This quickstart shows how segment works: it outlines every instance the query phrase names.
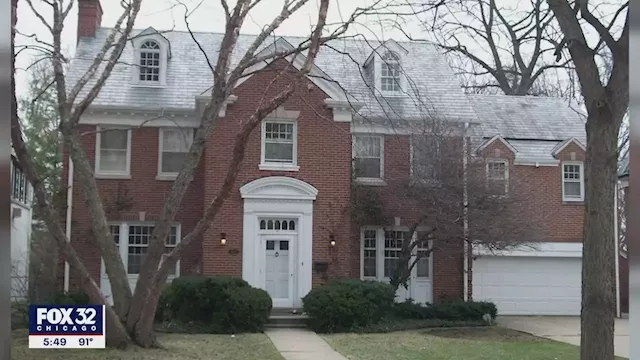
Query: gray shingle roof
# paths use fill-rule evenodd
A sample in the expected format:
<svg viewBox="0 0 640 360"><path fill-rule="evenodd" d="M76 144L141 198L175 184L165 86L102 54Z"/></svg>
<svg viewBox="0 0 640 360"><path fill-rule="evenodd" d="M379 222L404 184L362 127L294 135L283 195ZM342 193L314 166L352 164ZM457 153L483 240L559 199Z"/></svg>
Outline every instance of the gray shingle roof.
<svg viewBox="0 0 640 360"><path fill-rule="evenodd" d="M205 59L188 32L172 31L161 33L170 42L172 58L168 61L166 88L147 88L131 86L131 66L126 64L134 63L132 46L129 42L120 60L123 64L117 65L92 106L97 107L119 107L139 109L193 109L195 105L195 96L203 93L211 86L212 76ZM397 42L409 52L401 65L414 90L410 98L392 101L393 111L407 118L420 116L425 107L451 118L470 121L475 119L475 112L461 89L459 82L443 56L433 44L422 42ZM342 39L329 42L330 47L323 47L318 54L316 65L333 79L338 81L354 97L365 104L361 112L365 117L382 115L382 107L374 97L361 74L362 66L379 42L351 39ZM99 28L94 38L80 38L68 74L69 83L74 84L86 70L111 29ZM194 35L214 62L223 35L218 33L195 33ZM239 62L239 58L254 40L255 35L240 35L233 60ZM282 37L296 47L304 38L300 37ZM133 35L137 34L142 30L134 30Z"/></svg>
<svg viewBox="0 0 640 360"><path fill-rule="evenodd" d="M480 124L477 132L486 139L498 134L507 140L517 150L516 159L521 160L535 159L540 160L554 160L552 153L555 147L564 141L573 137L586 146L586 133L585 126L586 116L571 108L562 98L524 96L488 95L474 94L468 96L476 112Z"/></svg>

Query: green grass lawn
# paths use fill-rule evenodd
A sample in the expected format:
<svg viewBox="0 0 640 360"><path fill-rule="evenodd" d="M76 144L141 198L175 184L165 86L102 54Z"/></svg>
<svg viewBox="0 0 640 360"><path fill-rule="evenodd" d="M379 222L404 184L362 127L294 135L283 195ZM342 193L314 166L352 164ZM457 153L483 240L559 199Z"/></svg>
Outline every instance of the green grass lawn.
<svg viewBox="0 0 640 360"><path fill-rule="evenodd" d="M134 347L126 350L104 349L29 349L27 333L15 331L12 349L12 360L106 360L110 359L129 360L185 360L189 359L226 360L251 360L255 359L274 360L284 360L265 334L244 334L233 337L229 335L173 334L158 334L159 341L167 350L157 349L145 350Z"/></svg>
<svg viewBox="0 0 640 360"><path fill-rule="evenodd" d="M459 359L476 360L579 360L579 348L572 345L541 339L530 335L498 327L490 328L462 329L439 329L395 332L384 334L339 334L323 335L326 341L337 351L351 360L455 360Z"/></svg>

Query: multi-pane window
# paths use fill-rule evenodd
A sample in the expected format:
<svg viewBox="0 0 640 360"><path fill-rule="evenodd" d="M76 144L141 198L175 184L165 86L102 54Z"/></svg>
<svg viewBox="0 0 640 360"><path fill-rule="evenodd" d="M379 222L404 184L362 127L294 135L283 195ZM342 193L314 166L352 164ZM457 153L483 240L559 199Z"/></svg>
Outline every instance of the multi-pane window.
<svg viewBox="0 0 640 360"><path fill-rule="evenodd" d="M365 135L356 135L354 138L354 160L355 174L357 178L382 179L383 175L383 136Z"/></svg>
<svg viewBox="0 0 640 360"><path fill-rule="evenodd" d="M508 190L508 165L507 161L503 160L489 160L486 165L487 177L487 186L489 194L494 195L505 195Z"/></svg>
<svg viewBox="0 0 640 360"><path fill-rule="evenodd" d="M128 230L127 269L128 274L135 275L139 274L143 262L146 257L150 239L154 229L154 225L129 225ZM177 244L177 226L172 226L170 234L165 242L165 255L170 253ZM170 274L171 275L175 274L175 269L171 269Z"/></svg>
<svg viewBox="0 0 640 360"><path fill-rule="evenodd" d="M377 262L376 258L377 252L377 247L376 230L364 230L363 259L363 277L377 277Z"/></svg>
<svg viewBox="0 0 640 360"><path fill-rule="evenodd" d="M96 172L104 174L129 174L129 142L130 130L126 129L100 128L97 137L98 144Z"/></svg>
<svg viewBox="0 0 640 360"><path fill-rule="evenodd" d="M402 231L385 231L384 248L384 276L389 278L394 276L397 271L400 256L404 242L410 240L408 237L408 232Z"/></svg>
<svg viewBox="0 0 640 360"><path fill-rule="evenodd" d="M428 278L430 275L429 262L430 248L428 240L428 235L423 232L417 232L415 240L419 242L416 247L417 249L416 253L417 257L416 270L416 276L419 277Z"/></svg>
<svg viewBox="0 0 640 360"><path fill-rule="evenodd" d="M263 163L288 164L295 165L296 161L296 126L294 122L283 122L269 121L263 123Z"/></svg>
<svg viewBox="0 0 640 360"><path fill-rule="evenodd" d="M147 41L142 44L140 49L139 80L142 82L160 82L160 47L156 41Z"/></svg>
<svg viewBox="0 0 640 360"><path fill-rule="evenodd" d="M29 203L30 190L29 192L29 183L27 180L26 176L21 169L17 167L12 163L11 168L11 195L13 199L25 204Z"/></svg>
<svg viewBox="0 0 640 360"><path fill-rule="evenodd" d="M582 163L563 163L563 201L582 201L584 198L584 190L583 167Z"/></svg>
<svg viewBox="0 0 640 360"><path fill-rule="evenodd" d="M382 58L381 67L380 79L381 91L385 93L400 93L401 91L400 83L401 79L400 66L400 60L399 56L395 53L391 52L386 52Z"/></svg>
<svg viewBox="0 0 640 360"><path fill-rule="evenodd" d="M435 136L423 135L416 135L411 138L412 152L412 175L414 180L431 182L440 180L441 166L440 140Z"/></svg>
<svg viewBox="0 0 640 360"><path fill-rule="evenodd" d="M165 175L176 175L181 170L186 156L192 144L194 134L193 129L167 128L160 129L160 169L159 173Z"/></svg>

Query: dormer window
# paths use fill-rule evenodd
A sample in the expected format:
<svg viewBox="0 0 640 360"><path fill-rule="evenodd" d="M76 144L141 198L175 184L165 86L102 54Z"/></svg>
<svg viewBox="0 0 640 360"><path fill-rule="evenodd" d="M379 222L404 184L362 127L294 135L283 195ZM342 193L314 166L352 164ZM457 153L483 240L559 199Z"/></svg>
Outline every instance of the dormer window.
<svg viewBox="0 0 640 360"><path fill-rule="evenodd" d="M131 41L134 50L131 62L134 64L131 68L131 82L133 86L150 87L162 87L166 85L167 80L168 64L171 57L171 45L168 39L154 29L150 27L133 37Z"/></svg>
<svg viewBox="0 0 640 360"><path fill-rule="evenodd" d="M399 54L389 51L381 57L380 78L380 88L383 93L388 94L397 94L401 93L401 71L400 73L401 66Z"/></svg>
<svg viewBox="0 0 640 360"><path fill-rule="evenodd" d="M160 83L161 63L161 50L159 44L154 41L150 40L143 43L140 50L139 73L139 81L145 83Z"/></svg>

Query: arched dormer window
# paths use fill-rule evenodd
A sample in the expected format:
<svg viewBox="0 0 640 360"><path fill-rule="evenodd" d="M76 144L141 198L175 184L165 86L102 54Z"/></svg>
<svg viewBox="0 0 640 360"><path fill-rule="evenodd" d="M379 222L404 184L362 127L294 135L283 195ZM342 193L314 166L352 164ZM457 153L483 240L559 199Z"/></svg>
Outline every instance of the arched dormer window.
<svg viewBox="0 0 640 360"><path fill-rule="evenodd" d="M400 57L397 53L390 51L386 51L381 58L380 75L380 89L383 94L401 94L401 66Z"/></svg>
<svg viewBox="0 0 640 360"><path fill-rule="evenodd" d="M139 81L142 83L160 83L161 79L161 70L162 66L161 61L161 49L158 43L152 40L148 40L141 45L139 55Z"/></svg>

